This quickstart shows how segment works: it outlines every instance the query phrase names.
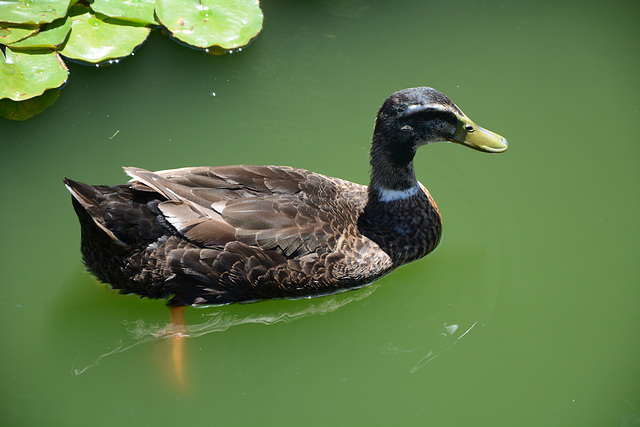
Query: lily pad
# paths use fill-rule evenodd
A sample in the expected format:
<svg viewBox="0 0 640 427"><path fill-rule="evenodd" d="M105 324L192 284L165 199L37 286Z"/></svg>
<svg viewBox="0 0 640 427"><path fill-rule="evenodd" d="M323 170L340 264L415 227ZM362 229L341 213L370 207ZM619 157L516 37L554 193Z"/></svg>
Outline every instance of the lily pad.
<svg viewBox="0 0 640 427"><path fill-rule="evenodd" d="M22 101L14 101L8 98L0 99L0 116L10 120L25 120L41 112L55 102L60 94L60 89L49 89L39 96Z"/></svg>
<svg viewBox="0 0 640 427"><path fill-rule="evenodd" d="M155 18L155 0L95 0L90 6L95 12L103 14L110 17L129 20L146 24L158 24Z"/></svg>
<svg viewBox="0 0 640 427"><path fill-rule="evenodd" d="M95 15L90 9L80 6L75 6L71 9L70 18L72 22L69 36L67 41L59 52L65 57L95 64L101 63L108 60L129 56L139 45L145 41L150 32L150 28L138 25L104 19L104 15Z"/></svg>
<svg viewBox="0 0 640 427"><path fill-rule="evenodd" d="M18 65L9 63L4 63L4 56L0 54L0 99L12 97L18 98L20 94L24 92L26 87L26 78Z"/></svg>
<svg viewBox="0 0 640 427"><path fill-rule="evenodd" d="M159 20L171 33L176 39L193 46L201 48L208 48L214 46L219 46L225 49L234 49L248 44L262 30L263 16L258 0L156 0L156 13Z"/></svg>
<svg viewBox="0 0 640 427"><path fill-rule="evenodd" d="M15 1L0 1L0 21L16 23L31 23L35 24L48 23L65 16L69 7L71 0L19 0Z"/></svg>
<svg viewBox="0 0 640 427"><path fill-rule="evenodd" d="M65 41L71 27L71 20L68 18L56 20L49 24L45 24L39 32L33 35L14 43L9 44L12 49L33 49L46 48L55 49Z"/></svg>
<svg viewBox="0 0 640 427"><path fill-rule="evenodd" d="M0 54L0 99L5 98L20 101L40 95L47 89L56 88L66 82L68 75L68 70L58 53L50 50L15 52L7 47L4 55Z"/></svg>
<svg viewBox="0 0 640 427"><path fill-rule="evenodd" d="M0 44L6 45L23 39L28 37L33 34L37 33L39 27L34 25L23 25L7 23L0 23Z"/></svg>

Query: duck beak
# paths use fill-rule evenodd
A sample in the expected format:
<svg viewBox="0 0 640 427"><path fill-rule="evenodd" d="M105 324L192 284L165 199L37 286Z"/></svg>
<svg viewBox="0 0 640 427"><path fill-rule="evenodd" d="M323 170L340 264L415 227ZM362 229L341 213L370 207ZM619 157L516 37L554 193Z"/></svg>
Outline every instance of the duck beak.
<svg viewBox="0 0 640 427"><path fill-rule="evenodd" d="M478 126L466 117L459 117L458 124L455 134L449 141L461 144L480 151L492 153L498 153L506 151L508 147L508 143L506 139L499 135L488 130Z"/></svg>

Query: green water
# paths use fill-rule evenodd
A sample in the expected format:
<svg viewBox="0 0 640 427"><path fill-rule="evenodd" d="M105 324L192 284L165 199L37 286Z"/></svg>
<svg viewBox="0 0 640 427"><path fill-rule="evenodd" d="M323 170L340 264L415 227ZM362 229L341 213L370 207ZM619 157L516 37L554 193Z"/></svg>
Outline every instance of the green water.
<svg viewBox="0 0 640 427"><path fill-rule="evenodd" d="M640 426L640 311L638 198L640 139L638 135L639 8L637 2L389 2L348 0L316 2L264 1L265 29L256 41L242 52L218 58L193 51L156 34L132 57L103 70L71 64L71 79L53 108L24 123L0 121L2 204L0 211L0 303L3 328L0 358L0 417L4 426L152 425L253 425ZM444 217L445 237L436 252L365 289L314 300L280 301L187 310L186 317L192 336L185 341L185 387L179 387L170 368L170 342L150 335L169 321L163 302L113 294L84 271L79 255L79 229L62 176L96 184L124 183L123 165L152 169L245 163L291 165L363 183L368 181L368 150L376 109L392 91L419 85L430 85L449 95L473 121L508 138L511 148L502 155L488 155L446 143L423 148L417 155L416 173L435 198Z"/></svg>

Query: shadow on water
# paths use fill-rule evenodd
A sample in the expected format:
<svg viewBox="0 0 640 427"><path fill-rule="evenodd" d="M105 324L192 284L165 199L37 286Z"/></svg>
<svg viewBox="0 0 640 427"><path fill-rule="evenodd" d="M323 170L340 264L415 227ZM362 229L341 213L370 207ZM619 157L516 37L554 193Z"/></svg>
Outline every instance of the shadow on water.
<svg viewBox="0 0 640 427"><path fill-rule="evenodd" d="M310 316L329 314L350 303L368 298L378 288L379 284L373 284L363 288L322 297L287 301L285 305L264 303L207 307L197 307L192 310L204 311L200 315L206 320L195 324L187 324L185 337L191 339L212 333L225 331L231 327L247 324L258 324L271 325L279 323L287 323ZM85 360L84 355L78 355L71 370L74 375L81 375L89 369L97 366L106 358L132 349L142 344L169 339L176 335L168 330L167 325L150 322L143 319L124 320L120 322L124 327L126 336L119 339L115 345L110 345L106 352L95 356L90 356ZM245 306L257 308L256 309L242 310Z"/></svg>
<svg viewBox="0 0 640 427"><path fill-rule="evenodd" d="M190 308L192 314L197 314L197 320L188 319L186 330L186 339L194 339L208 334L222 332L236 326L252 324L274 325L280 323L289 323L306 317L329 314L351 303L364 300L369 297L380 287L381 283L375 283L364 288L316 298L280 301L268 301L251 304L240 304L210 307L200 307ZM108 323L112 325L107 332L94 337L97 342L87 345L81 346L72 363L71 371L73 375L78 376L99 365L111 356L126 352L142 345L150 345L169 340L176 335L167 328L168 310L157 301L141 300L131 297L131 304L139 305L137 319L122 319L130 316L130 311L123 315L122 308L112 307L107 298L106 306L91 308L91 298L87 299L88 308L98 325ZM415 331L420 337L414 336L413 345L388 341L379 347L380 354L388 356L402 356L403 362L409 368L408 372L413 374L450 349L478 325L479 320L461 319L460 323L448 323L443 321L448 315L442 313L433 319L422 332ZM94 290L104 298L105 294L99 286L94 286ZM145 302L154 310L150 313L146 312ZM124 296L113 294L115 299L122 301ZM123 327L115 328L116 323ZM156 314L163 315L159 319Z"/></svg>
<svg viewBox="0 0 640 427"><path fill-rule="evenodd" d="M483 251L492 252L487 248L469 247L453 251L445 247L429 261L428 270L417 264L401 268L384 280L359 289L316 298L292 300L274 300L245 304L188 308L185 315L187 326L185 343L191 350L184 364L190 370L202 363L194 348L209 348L210 342L195 343L196 339L208 334L226 331L234 326L254 324L276 325L335 312L352 303L360 301L361 306L340 312L337 316L314 325L306 324L303 335L296 327L287 332L287 336L295 338L296 346L313 348L319 340L328 348L349 343L344 352L364 350L355 358L364 363L381 363L408 374L415 374L483 326L489 317L504 279L501 271ZM50 342L49 347L65 360L72 376L79 376L101 365L98 376L109 375L110 370L147 363L150 350L160 370L144 370L136 374L153 376L153 372L171 372L175 368L170 363L174 334L168 332L169 311L163 302L119 294L98 283L88 272L72 276L51 306L52 311L43 331ZM265 350L262 345L253 342L259 331L238 330L225 335L224 341L231 343L251 337L248 342L253 344L232 345L227 352L214 356L219 363L236 358L245 351ZM469 269L459 270L460 263L467 265Z"/></svg>

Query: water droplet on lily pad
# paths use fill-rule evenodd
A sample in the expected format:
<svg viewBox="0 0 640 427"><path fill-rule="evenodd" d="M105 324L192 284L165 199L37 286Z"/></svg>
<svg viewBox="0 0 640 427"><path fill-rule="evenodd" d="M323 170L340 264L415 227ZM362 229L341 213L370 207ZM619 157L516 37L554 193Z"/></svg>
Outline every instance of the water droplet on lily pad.
<svg viewBox="0 0 640 427"><path fill-rule="evenodd" d="M38 27L34 25L21 25L9 23L0 23L0 44L8 45L15 42L22 40L38 32Z"/></svg>
<svg viewBox="0 0 640 427"><path fill-rule="evenodd" d="M13 64L1 64L5 66L0 68L0 73L5 77L3 78L10 79L15 77L19 72L20 74L19 67Z"/></svg>

